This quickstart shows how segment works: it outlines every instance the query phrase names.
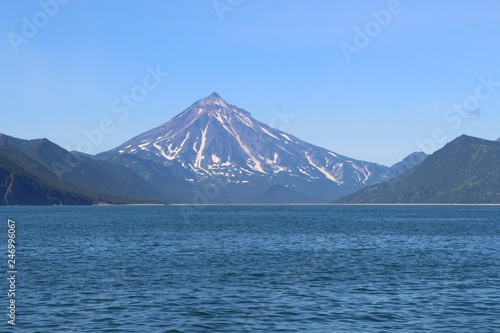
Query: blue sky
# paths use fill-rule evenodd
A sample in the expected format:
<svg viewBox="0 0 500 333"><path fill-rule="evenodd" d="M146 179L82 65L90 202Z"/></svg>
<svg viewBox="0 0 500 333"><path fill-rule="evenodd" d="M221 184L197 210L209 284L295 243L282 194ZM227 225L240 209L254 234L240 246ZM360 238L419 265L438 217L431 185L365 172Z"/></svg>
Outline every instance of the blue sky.
<svg viewBox="0 0 500 333"><path fill-rule="evenodd" d="M67 149L76 149L85 137L84 133L99 128L102 119L112 121L107 131L92 148L93 153L111 149L132 137L169 120L197 100L215 91L230 103L246 109L258 120L276 126L304 140L354 158L391 165L415 150L433 151L463 133L488 139L500 138L500 2L494 0L472 1L456 0L452 1L394 0L389 1L283 0L198 0L140 1L64 0L18 1L3 1L0 16L0 98L2 102L1 133L28 139L45 137ZM113 111L113 102L143 85L149 69L169 73L123 117Z"/></svg>

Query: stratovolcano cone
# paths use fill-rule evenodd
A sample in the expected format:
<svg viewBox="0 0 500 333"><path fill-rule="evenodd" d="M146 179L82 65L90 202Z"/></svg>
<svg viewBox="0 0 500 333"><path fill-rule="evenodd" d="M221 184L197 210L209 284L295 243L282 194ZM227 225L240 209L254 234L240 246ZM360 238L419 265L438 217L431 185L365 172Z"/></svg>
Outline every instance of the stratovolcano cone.
<svg viewBox="0 0 500 333"><path fill-rule="evenodd" d="M305 142L291 135L255 120L249 112L228 103L215 92L209 96L199 100L168 122L134 138L108 153L114 155L122 155L131 154L176 170L177 175L195 186L214 179L225 184L219 187L227 191L214 199L217 203L223 197L232 202L258 202L272 198L271 202L327 202L365 186L380 181L387 168L377 164L355 160Z"/></svg>

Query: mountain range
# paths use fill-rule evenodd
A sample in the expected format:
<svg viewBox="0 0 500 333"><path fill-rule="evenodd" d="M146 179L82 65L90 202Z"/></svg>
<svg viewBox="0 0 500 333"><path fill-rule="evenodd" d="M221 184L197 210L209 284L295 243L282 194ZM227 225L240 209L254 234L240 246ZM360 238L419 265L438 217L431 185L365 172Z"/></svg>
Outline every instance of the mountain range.
<svg viewBox="0 0 500 333"><path fill-rule="evenodd" d="M421 163L405 173L386 182L367 187L351 195L344 197L336 202L341 203L467 203L500 203L500 142L481 139L463 135L444 146Z"/></svg>
<svg viewBox="0 0 500 333"><path fill-rule="evenodd" d="M430 156L420 152L415 152L390 168L374 163L354 159L303 141L292 135L271 127L254 119L249 112L228 103L217 94L213 94L197 101L168 122L135 137L114 149L93 156L67 151L46 139L24 140L0 134L0 204L86 204L109 203L287 203L327 203L346 197L342 202L372 202L355 196L369 190L410 179L407 175L426 167L428 160L434 160L434 154ZM463 155L473 151L464 149ZM437 173L438 178L445 175Z"/></svg>
<svg viewBox="0 0 500 333"><path fill-rule="evenodd" d="M1 169L0 186L0 203L12 205L23 204L81 204L116 203L157 202L158 193L138 176L125 167L96 159L86 155L67 151L46 139L32 140L23 140L0 134L0 165Z"/></svg>

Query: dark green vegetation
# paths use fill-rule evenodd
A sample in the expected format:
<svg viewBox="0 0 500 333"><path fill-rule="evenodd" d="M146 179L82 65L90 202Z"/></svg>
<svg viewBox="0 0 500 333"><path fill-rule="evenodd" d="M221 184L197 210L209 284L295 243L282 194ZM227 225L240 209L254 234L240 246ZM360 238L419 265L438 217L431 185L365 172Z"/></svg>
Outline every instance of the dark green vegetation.
<svg viewBox="0 0 500 333"><path fill-rule="evenodd" d="M386 182L370 186L337 201L341 203L500 203L500 141L490 141L462 135L444 147L427 158L420 164L413 169L400 176Z"/></svg>
<svg viewBox="0 0 500 333"><path fill-rule="evenodd" d="M65 150L46 139L32 140L22 140L0 134L0 203L4 205L43 204L85 204L108 203L134 203L157 202L162 195L128 168L105 161L97 160L90 156L71 152Z"/></svg>
<svg viewBox="0 0 500 333"><path fill-rule="evenodd" d="M38 163L27 156L14 149L4 146L0 146L0 205L22 205L26 204L37 205L66 204L65 205L79 204L91 204L94 202L92 198L72 192L68 185L53 183L51 180L51 173Z"/></svg>

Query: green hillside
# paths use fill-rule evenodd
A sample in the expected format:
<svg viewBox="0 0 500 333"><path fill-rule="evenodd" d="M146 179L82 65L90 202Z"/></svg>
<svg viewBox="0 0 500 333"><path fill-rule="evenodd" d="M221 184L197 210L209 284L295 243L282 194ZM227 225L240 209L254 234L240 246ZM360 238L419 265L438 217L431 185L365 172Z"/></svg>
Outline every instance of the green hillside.
<svg viewBox="0 0 500 333"><path fill-rule="evenodd" d="M337 201L339 203L500 203L500 141L490 141L463 135L448 144L440 150L428 157L418 166L406 173L389 181L368 187Z"/></svg>

